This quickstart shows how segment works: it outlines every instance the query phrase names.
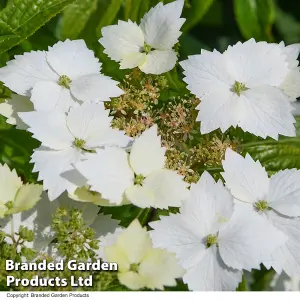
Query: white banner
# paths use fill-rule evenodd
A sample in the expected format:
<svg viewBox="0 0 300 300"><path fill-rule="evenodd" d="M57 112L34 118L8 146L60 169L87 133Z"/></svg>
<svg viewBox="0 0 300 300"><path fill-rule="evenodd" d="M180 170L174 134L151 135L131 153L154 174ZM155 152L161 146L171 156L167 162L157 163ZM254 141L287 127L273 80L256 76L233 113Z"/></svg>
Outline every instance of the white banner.
<svg viewBox="0 0 300 300"><path fill-rule="evenodd" d="M0 295L0 299L26 299L30 298L35 299L85 299L97 300L104 299L140 299L147 299L151 300L155 297L156 300L172 297L172 300L182 300L182 296L186 299L204 300L205 299L214 300L223 299L238 300L242 299L251 300L255 297L255 300L278 299L282 300L282 297L286 297L290 300L299 300L300 292L153 292L82 292L2 292Z"/></svg>

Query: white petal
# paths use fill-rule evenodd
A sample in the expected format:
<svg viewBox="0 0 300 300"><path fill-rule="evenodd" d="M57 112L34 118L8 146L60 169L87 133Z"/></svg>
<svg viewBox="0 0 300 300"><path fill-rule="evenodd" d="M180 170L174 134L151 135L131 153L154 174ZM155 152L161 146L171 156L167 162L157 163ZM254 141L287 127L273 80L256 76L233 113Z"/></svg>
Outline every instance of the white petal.
<svg viewBox="0 0 300 300"><path fill-rule="evenodd" d="M126 229L119 234L116 244L128 258L130 263L140 263L145 256L146 256L148 251L152 248L152 242L150 237L147 231L147 229L142 227L136 218Z"/></svg>
<svg viewBox="0 0 300 300"><path fill-rule="evenodd" d="M8 213L13 214L18 213L22 211L26 211L30 209L35 206L38 201L40 200L41 196L43 190L41 185L31 184L26 184L21 187L17 192L15 200L13 204L13 208Z"/></svg>
<svg viewBox="0 0 300 300"><path fill-rule="evenodd" d="M143 260L139 267L139 275L145 279L146 285L149 288L153 290L156 289L164 290L164 286L176 286L177 284L175 278L180 278L184 274L184 270L180 267L176 258L173 254L161 249L151 249Z"/></svg>
<svg viewBox="0 0 300 300"><path fill-rule="evenodd" d="M239 154L228 148L225 154L225 159L222 163L224 171L222 174L223 178L225 179L226 185L230 190L234 197L239 200L244 202L253 203L259 200L266 200L269 190L269 180L268 175L264 167L262 167L260 161L256 161L256 163L248 153L245 158Z"/></svg>
<svg viewBox="0 0 300 300"><path fill-rule="evenodd" d="M300 218L293 218L283 217L275 212L271 211L268 214L269 220L272 221L273 225L284 232L288 237L288 241L282 246L276 249L272 254L270 259L263 262L268 267L273 267L277 273L281 273L283 269L285 273L291 277L300 274Z"/></svg>
<svg viewBox="0 0 300 300"><path fill-rule="evenodd" d="M94 55L93 51L89 50L86 45L84 40L67 40L63 42L61 40L53 46L48 49L47 56L47 60L49 64L60 76L65 75L72 80L77 79L78 77L90 74L99 73L101 69L101 64L98 60Z"/></svg>
<svg viewBox="0 0 300 300"><path fill-rule="evenodd" d="M287 46L282 49L283 52L286 56L286 62L287 60L289 64L289 68L293 68L297 67L299 63L298 60L297 61L300 51L300 43L296 43ZM283 45L284 47L284 42Z"/></svg>
<svg viewBox="0 0 300 300"><path fill-rule="evenodd" d="M105 48L104 52L112 59L118 62L128 55L135 54L139 53L141 48L144 46L144 36L142 31L139 26L135 23L129 20L128 22L122 21L118 21L118 25L113 25L102 28L102 37L99 41Z"/></svg>
<svg viewBox="0 0 300 300"><path fill-rule="evenodd" d="M165 5L160 2L154 7L150 9L148 13L142 18L140 26L145 34L145 39L146 43L156 49L161 50L168 50L172 48L178 41L178 39L181 34L180 30L182 26L186 19L180 18L183 9L184 1L182 0L177 0Z"/></svg>
<svg viewBox="0 0 300 300"><path fill-rule="evenodd" d="M31 100L33 102L35 110L40 111L49 111L56 110L64 112L68 111L70 107L73 107L79 105L77 100L71 95L70 90L54 82L41 81L35 85L32 91L32 95Z"/></svg>
<svg viewBox="0 0 300 300"><path fill-rule="evenodd" d="M217 87L214 93L203 96L200 103L196 108L199 112L196 120L201 122L200 131L203 134L209 133L219 128L224 132L232 126L236 127L236 116L239 112L241 114L245 113L237 109L238 105L236 97L227 90ZM214 104L212 108L212 103Z"/></svg>
<svg viewBox="0 0 300 300"><path fill-rule="evenodd" d="M116 206L116 205L103 198L100 193L98 193L90 191L88 185L87 187L83 185L79 188L78 188L74 191L68 194L70 198L76 201L82 202L87 203L85 202L96 204L94 205L103 206ZM123 201L120 205L131 204L128 200L127 202ZM63 173L61 177L65 177L65 173ZM68 176L67 180L72 182ZM76 170L79 174L80 174L78 170ZM84 179L86 181L85 176Z"/></svg>
<svg viewBox="0 0 300 300"><path fill-rule="evenodd" d="M228 190L224 187L222 182L220 181L216 183L212 177L208 172L204 172L197 184L191 184L190 197L184 201L180 210L181 214L185 217L191 228L198 232L199 237L205 237L210 234L214 234L228 222L233 212L233 199Z"/></svg>
<svg viewBox="0 0 300 300"><path fill-rule="evenodd" d="M271 177L270 184L270 190L268 200L270 206L275 210L281 214L291 217L296 217L300 216L300 171L295 169L290 170L284 170L277 173Z"/></svg>
<svg viewBox="0 0 300 300"><path fill-rule="evenodd" d="M200 111L196 120L201 121L201 134L208 133L220 127L223 133L231 126L235 127L237 126L242 127L243 131L247 131L255 135L265 138L269 136L277 140L279 134L287 136L295 136L294 119L292 115L293 108L287 96L285 96L281 90L271 87L266 86L253 88L244 92L239 96L219 86L215 86L215 91L201 98L201 102L197 108ZM211 103L214 103L213 108ZM196 87L199 88L198 84Z"/></svg>
<svg viewBox="0 0 300 300"><path fill-rule="evenodd" d="M219 246L220 254L225 264L233 268L241 270L244 269L249 271L253 268L259 269L260 263L274 251L278 247L282 246L288 238L280 231L276 228L265 218L252 211L250 211L240 206L236 207L232 218L226 227L222 228L219 233Z"/></svg>
<svg viewBox="0 0 300 300"><path fill-rule="evenodd" d="M123 58L121 61L120 65L120 69L131 69L142 65L146 62L147 58L147 57L146 53L133 53L135 54L130 54L123 56Z"/></svg>
<svg viewBox="0 0 300 300"><path fill-rule="evenodd" d="M247 131L258 136L265 138L269 136L277 140L279 134L286 136L295 136L295 129L294 125L295 121L292 112L293 108L288 98L284 95L282 91L272 87L265 86L263 87L258 87L245 91L241 96L238 103L234 109L236 114L237 125L243 129L243 131Z"/></svg>
<svg viewBox="0 0 300 300"><path fill-rule="evenodd" d="M180 64L184 70L184 75L187 76L183 79L188 85L188 89L194 94L202 100L202 97L206 95L219 95L219 93L227 93L231 86L234 82L234 79L228 70L226 61L224 58L224 56L217 52L208 52L208 51L198 55L189 56L187 60L180 62ZM224 99L226 95L223 95L223 99ZM216 97L215 96L216 100L220 97Z"/></svg>
<svg viewBox="0 0 300 300"><path fill-rule="evenodd" d="M75 108L70 110L67 117L67 126L70 131L75 138L81 139L85 141L85 147L89 149L105 146L118 146L123 147L127 146L132 139L124 134L124 131L117 130L111 128L111 123L112 117L109 117L109 110L105 110L103 103L96 104L94 103L87 103Z"/></svg>
<svg viewBox="0 0 300 300"><path fill-rule="evenodd" d="M291 101L296 101L297 98L300 97L300 84L299 86L300 78L300 69L298 68L294 68L296 69L291 70L286 77L279 87L283 90L286 95L290 97Z"/></svg>
<svg viewBox="0 0 300 300"><path fill-rule="evenodd" d="M128 163L128 154L122 149L108 147L102 150L98 150L98 153L93 156L91 156L85 161L76 164L76 168L86 177L87 183L91 186L91 190L101 193L102 197L113 203L118 204L122 203L124 191L130 186L133 185L134 175Z"/></svg>
<svg viewBox="0 0 300 300"><path fill-rule="evenodd" d="M186 274L183 277L183 281L188 284L189 289L195 291L235 291L238 285L242 278L242 271L235 270L226 266L219 255L218 250L214 247L212 247L206 251L205 255L201 261L191 268L187 270Z"/></svg>
<svg viewBox="0 0 300 300"><path fill-rule="evenodd" d="M99 249L95 251L99 257L100 258L104 260L106 259L105 256L104 251L105 247L114 245L116 242L119 235L123 230L124 232L124 228L118 227L117 227L115 231L113 233L109 233L104 236L101 236L99 240Z"/></svg>
<svg viewBox="0 0 300 300"><path fill-rule="evenodd" d="M179 214L171 214L168 216L160 216L160 221L150 222L149 226L155 230L149 232L152 239L153 245L154 247L168 250L170 252L175 253L180 262L180 265L187 269L193 266L201 260L205 254L206 247L202 240L205 236L199 236L197 233L197 227L193 228L189 225L189 220Z"/></svg>
<svg viewBox="0 0 300 300"><path fill-rule="evenodd" d="M70 86L71 92L74 97L81 101L86 102L110 101L110 98L114 97L118 97L125 92L117 86L120 83L114 80L109 77L99 74L94 74L92 75L87 75L79 78L73 81Z"/></svg>
<svg viewBox="0 0 300 300"><path fill-rule="evenodd" d="M126 286L132 290L139 290L145 287L146 285L145 279L141 277L138 273L131 271L126 272L118 273L118 277L119 281L122 285Z"/></svg>
<svg viewBox="0 0 300 300"><path fill-rule="evenodd" d="M64 172L72 170L72 164L77 162L81 157L81 153L74 148L65 149L67 150L56 151L42 147L40 147L34 151L31 162L35 163L34 167L33 172L39 172L38 180L43 180L43 186L44 190L48 190L48 195L50 200L53 200L60 196L63 192L71 188L72 190L73 184L60 175Z"/></svg>
<svg viewBox="0 0 300 300"><path fill-rule="evenodd" d="M24 112L33 111L33 105L31 101L27 97L21 96L15 94L11 94L11 99L7 99L5 102L0 104L0 114L6 117L7 119L6 121L8 124L15 125L17 129L26 129L28 128L26 124L22 121L18 115L19 112Z"/></svg>
<svg viewBox="0 0 300 300"><path fill-rule="evenodd" d="M183 177L179 175L174 171L172 170L163 169L152 173L146 177L142 185L136 185L129 188L125 191L126 198L131 202L137 206L143 208L147 207L151 207L165 209L169 207L180 207L182 202L188 197L189 193L187 189L188 185L187 183L183 181Z"/></svg>
<svg viewBox="0 0 300 300"><path fill-rule="evenodd" d="M153 50L146 56L146 60L143 64L139 65L140 70L145 73L148 74L161 74L169 71L173 69L175 66L177 60L177 56L175 51L173 50L166 50L162 51L158 50Z"/></svg>
<svg viewBox="0 0 300 300"><path fill-rule="evenodd" d="M14 201L16 194L18 190L22 185L22 181L21 180L18 176L15 169L11 171L7 165L6 164L2 165L0 163L0 203L3 204L7 203L9 201Z"/></svg>
<svg viewBox="0 0 300 300"><path fill-rule="evenodd" d="M59 77L51 68L48 64L46 60L46 53L43 51L34 51L21 55L16 55L14 60L8 61L7 66L0 69L0 80L9 88L13 91L21 95L30 96L30 91L34 86L37 83L41 81L51 81L56 82Z"/></svg>
<svg viewBox="0 0 300 300"><path fill-rule="evenodd" d="M45 112L38 112L35 111L31 112L27 112L19 113L19 117L21 118L23 122L27 124L29 127L28 131L32 133L34 138L41 141L42 145L56 150L62 150L71 147L72 143L75 139L70 132L67 127L66 122L66 117L64 113L59 111Z"/></svg>
<svg viewBox="0 0 300 300"><path fill-rule="evenodd" d="M12 119L11 117L13 113L12 105L9 104L7 99L5 102L0 103L0 114L8 119L6 121L8 124L15 125L16 121L13 117ZM22 97L21 95L20 97ZM24 98L26 98L25 96ZM26 128L26 125L25 126Z"/></svg>
<svg viewBox="0 0 300 300"><path fill-rule="evenodd" d="M230 69L232 75L236 81L244 83L249 88L262 85L267 85L277 87L283 80L289 72L288 64L286 62L286 57L280 48L265 42L257 42L250 40L243 43L239 42L233 46L228 48L224 55Z"/></svg>
<svg viewBox="0 0 300 300"><path fill-rule="evenodd" d="M154 171L159 170L164 168L165 160L165 153L166 149L161 146L161 138L158 134L157 129L157 125L153 125L152 127L146 130L137 138L135 140L132 146L129 160L132 168L137 175L141 174L146 177L147 176Z"/></svg>

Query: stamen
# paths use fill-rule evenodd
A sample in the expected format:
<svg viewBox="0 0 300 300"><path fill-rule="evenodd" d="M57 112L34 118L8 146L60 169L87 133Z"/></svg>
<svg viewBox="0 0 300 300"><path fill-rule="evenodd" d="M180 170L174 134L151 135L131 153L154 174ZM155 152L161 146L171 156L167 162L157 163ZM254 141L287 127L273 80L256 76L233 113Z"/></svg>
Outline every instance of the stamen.
<svg viewBox="0 0 300 300"><path fill-rule="evenodd" d="M209 248L214 245L217 245L217 235L216 235L211 234L207 236L206 239L206 244L207 248Z"/></svg>
<svg viewBox="0 0 300 300"><path fill-rule="evenodd" d="M137 185L142 185L144 181L145 177L141 174L137 175L136 175L134 180L134 184Z"/></svg>
<svg viewBox="0 0 300 300"><path fill-rule="evenodd" d="M143 49L142 53L143 52L145 52L147 54L151 52L152 48L151 46L146 43L145 42Z"/></svg>
<svg viewBox="0 0 300 300"><path fill-rule="evenodd" d="M70 89L70 85L72 81L70 78L65 75L62 75L59 79L59 85L63 86L68 89Z"/></svg>
<svg viewBox="0 0 300 300"><path fill-rule="evenodd" d="M255 210L256 209L258 211L263 211L270 210L270 208L267 201L263 200L261 200L254 203Z"/></svg>
<svg viewBox="0 0 300 300"><path fill-rule="evenodd" d="M232 91L238 95L239 97L243 91L247 91L249 89L245 86L246 85L237 81L236 80L233 86Z"/></svg>

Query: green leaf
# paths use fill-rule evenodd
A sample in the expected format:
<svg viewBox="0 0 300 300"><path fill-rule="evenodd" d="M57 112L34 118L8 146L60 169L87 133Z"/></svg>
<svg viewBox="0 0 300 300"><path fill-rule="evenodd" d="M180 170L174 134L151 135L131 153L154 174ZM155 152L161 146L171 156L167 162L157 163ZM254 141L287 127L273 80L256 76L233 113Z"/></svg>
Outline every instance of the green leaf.
<svg viewBox="0 0 300 300"><path fill-rule="evenodd" d="M278 31L282 36L287 44L290 44L299 42L300 38L300 22L292 15L285 12L278 7L276 7L276 14L275 25Z"/></svg>
<svg viewBox="0 0 300 300"><path fill-rule="evenodd" d="M73 4L68 6L64 11L58 27L58 37L63 40L68 38L71 39L76 39L84 28L92 13L96 10L97 6L97 0L77 0Z"/></svg>
<svg viewBox="0 0 300 300"><path fill-rule="evenodd" d="M296 126L297 136L293 138L282 137L277 141L271 139L254 142L251 142L241 145L241 148L244 154L248 153L256 160L260 160L263 166L265 166L267 170L271 174L287 168L289 169L294 168L300 169L300 117L297 117L296 120L297 121Z"/></svg>
<svg viewBox="0 0 300 300"><path fill-rule="evenodd" d="M260 270L252 270L251 274L253 278L251 285L251 291L269 291L270 289L270 285L276 273L273 269L267 270L261 263L261 267Z"/></svg>
<svg viewBox="0 0 300 300"><path fill-rule="evenodd" d="M101 213L107 214L111 215L113 219L120 220L120 225L126 227L136 218L139 218L141 222L141 218L145 215L146 212L142 209L130 204L131 205L116 206L115 208L114 206L110 207L101 207L100 210Z"/></svg>
<svg viewBox="0 0 300 300"><path fill-rule="evenodd" d="M195 36L188 34L186 34L182 36L180 40L180 47L179 52L180 50L180 56L181 60L187 59L189 55L194 55L199 53L199 49L202 49L211 50L210 47L205 44L198 39L194 37Z"/></svg>
<svg viewBox="0 0 300 300"><path fill-rule="evenodd" d="M235 17L240 30L245 39L249 39L253 37L257 40L263 40L272 41L273 39L271 31L275 18L275 8L273 0L234 0L234 7Z"/></svg>
<svg viewBox="0 0 300 300"><path fill-rule="evenodd" d="M150 10L151 6L151 1L149 0L143 0L141 3L139 11L139 20Z"/></svg>
<svg viewBox="0 0 300 300"><path fill-rule="evenodd" d="M9 55L6 53L2 53L4 54L0 54L0 67L6 66L5 65L6 63L9 59Z"/></svg>
<svg viewBox="0 0 300 300"><path fill-rule="evenodd" d="M249 290L247 288L247 284L246 279L244 274L243 273L242 280L239 284L239 285L236 290L237 291L245 291Z"/></svg>
<svg viewBox="0 0 300 300"><path fill-rule="evenodd" d="M124 0L110 0L107 6L106 6L104 15L100 18L100 22L97 27L96 34L97 32L97 37L100 38L101 36L101 31L104 26L111 25L116 17L122 5L123 1Z"/></svg>
<svg viewBox="0 0 300 300"><path fill-rule="evenodd" d="M18 44L31 35L68 5L74 2L74 0L12 0L0 13L0 54L8 50Z"/></svg>
<svg viewBox="0 0 300 300"><path fill-rule="evenodd" d="M126 0L125 5L125 14L124 12L125 20L131 19L129 20L133 21L137 21L138 20L139 12L140 7L143 2L148 2L150 1L140 0Z"/></svg>
<svg viewBox="0 0 300 300"><path fill-rule="evenodd" d="M31 137L31 134L23 130L18 130L13 126L9 125L5 123L5 118L1 116L0 119L0 163L6 163L12 169L16 169L18 175L22 177L23 181L28 182L36 182L36 173L32 174L32 168L33 166L30 162L30 157L33 153L33 149L37 148L39 146L39 142Z"/></svg>
<svg viewBox="0 0 300 300"><path fill-rule="evenodd" d="M192 0L191 2L191 6L189 9L188 15L187 15L185 24L183 26L183 32L185 32L189 30L197 24L203 17L207 12L211 6L213 4L214 0Z"/></svg>

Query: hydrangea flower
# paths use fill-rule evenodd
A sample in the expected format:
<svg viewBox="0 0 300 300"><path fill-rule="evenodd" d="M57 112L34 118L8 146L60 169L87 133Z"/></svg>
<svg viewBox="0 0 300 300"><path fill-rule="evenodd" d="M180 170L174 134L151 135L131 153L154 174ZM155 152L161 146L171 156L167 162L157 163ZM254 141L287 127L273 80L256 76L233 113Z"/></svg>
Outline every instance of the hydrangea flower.
<svg viewBox="0 0 300 300"><path fill-rule="evenodd" d="M50 200L54 200L62 193L66 190L72 193L79 186L85 183L84 178L74 170L73 164L89 155L98 148L107 145L125 147L131 141L130 137L125 136L123 131L110 128L112 117L109 117L109 111L104 109L103 103L96 104L90 103L86 103L72 109L67 113L61 112L57 110L49 112L28 112L18 114L21 118L29 127L28 131L32 133L35 138L41 142L41 147L35 150L31 162L35 163L33 171L39 173L38 180L43 180L44 190L48 190ZM65 177L60 176L64 173L67 173Z"/></svg>
<svg viewBox="0 0 300 300"><path fill-rule="evenodd" d="M33 207L40 199L42 191L42 186L34 184L23 184L22 180L17 174L15 170L11 171L5 163L4 165L0 164L0 218L4 218L7 214L15 214L22 211L25 211Z"/></svg>
<svg viewBox="0 0 300 300"><path fill-rule="evenodd" d="M174 171L165 168L165 148L161 146L161 140L157 133L157 124L142 133L133 143L130 154L127 153L124 149L112 147L107 147L104 149L97 150L97 154L91 155L84 161L79 162L75 165L79 172L86 178L91 190L101 193L102 197L113 203L120 205L124 201L128 200L137 206L142 207L168 208L168 206L179 207L181 203L188 195L187 184L183 181L183 177L179 175Z"/></svg>
<svg viewBox="0 0 300 300"><path fill-rule="evenodd" d="M217 184L209 173L204 172L197 184L192 184L190 197L182 204L179 214L171 214L167 216L161 216L159 221L152 222L149 224L154 230L150 232L154 247L162 248L175 253L181 265L186 271L183 280L191 290L235 290L242 278L242 269L258 268L263 258L273 250L285 241L285 237L266 221L255 214L250 212L246 214L240 210L233 210L233 198L229 192L219 180Z"/></svg>
<svg viewBox="0 0 300 300"><path fill-rule="evenodd" d="M226 182L226 185L230 190L236 200L237 206L246 213L249 211L254 212L262 219L266 220L273 226L285 234L288 238L286 243L271 253L269 257L264 260L265 266L269 268L272 266L277 273L281 273L283 269L289 276L300 274L300 209L300 171L295 169L280 171L269 178L265 168L262 167L259 161L254 161L248 153L245 158L228 148L223 163L224 172L222 175Z"/></svg>
<svg viewBox="0 0 300 300"><path fill-rule="evenodd" d="M238 126L243 130L264 138L269 136L277 140L279 134L287 136L295 136L294 119L292 112L293 108L287 96L280 87L290 72L287 56L281 48L264 42L257 43L252 39L248 41L231 46L222 54L215 50L211 52L205 50L199 55L190 56L186 61L181 62L185 76L184 80L188 85L188 89L202 100L197 108L199 112L197 120L202 122L200 130L203 135L219 128L224 132L232 126Z"/></svg>
<svg viewBox="0 0 300 300"><path fill-rule="evenodd" d="M18 115L19 112L24 112L33 111L34 109L32 102L30 101L28 97L20 96L21 95L12 94L10 99L6 99L4 103L0 103L0 115L2 115L7 118L6 122L12 125L16 125L16 128L19 129L24 130L28 128L28 126L22 121Z"/></svg>
<svg viewBox="0 0 300 300"><path fill-rule="evenodd" d="M138 220L134 220L126 229L117 228L114 234L109 234L107 240L104 236L100 245L102 245L104 255L103 259L108 262L114 262L118 264L118 278L121 284L122 284L133 290L136 290L144 288L164 290L164 286L176 286L176 278L179 278L183 275L184 271L178 264L176 257L172 254L162 249L153 249L151 239L146 229L141 226Z"/></svg>
<svg viewBox="0 0 300 300"><path fill-rule="evenodd" d="M156 74L160 74L168 71L174 68L177 58L176 52L172 49L177 42L181 34L180 29L186 19L180 18L185 0L178 0L171 3L164 5L160 2L147 13L142 19L140 25L129 20L128 22L123 21L119 21L117 25L106 26L102 30L102 37L99 41L105 48L104 52L112 59L120 63L120 68L125 69L139 67L139 69L145 73Z"/></svg>
<svg viewBox="0 0 300 300"><path fill-rule="evenodd" d="M18 94L30 97L36 110L49 111L54 109L58 109L64 111L68 111L70 107L76 106L80 103L85 102L90 102L109 101L111 97L117 97L124 93L117 85L119 83L100 73L101 68L101 64L95 56L93 52L89 50L83 40L66 41L57 43L47 51L34 51L20 55L15 56L15 59L7 63L7 66L0 69L0 79L9 88Z"/></svg>

